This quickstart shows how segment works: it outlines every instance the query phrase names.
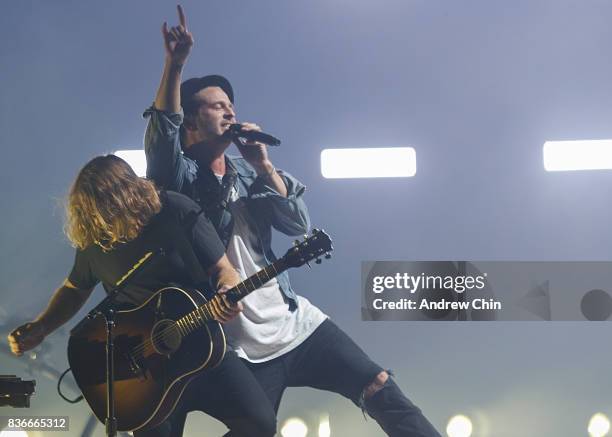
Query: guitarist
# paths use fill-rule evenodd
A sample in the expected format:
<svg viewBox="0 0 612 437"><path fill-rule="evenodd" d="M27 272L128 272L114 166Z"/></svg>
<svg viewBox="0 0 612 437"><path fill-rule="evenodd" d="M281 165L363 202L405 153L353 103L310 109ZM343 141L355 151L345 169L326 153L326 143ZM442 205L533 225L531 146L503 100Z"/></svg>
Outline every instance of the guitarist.
<svg viewBox="0 0 612 437"><path fill-rule="evenodd" d="M228 80L216 75L189 79L181 84L181 74L194 42L192 34L188 31L185 14L179 5L179 25L170 28L164 23L162 29L165 52L163 74L153 106L144 113L150 120L145 136L148 177L164 188L181 192L193 198L203 207L226 246L228 257L244 279L276 259L271 249L271 227L289 235L301 235L309 230L309 217L303 198L305 187L289 174L273 167L264 144L255 142L235 142L242 157L227 156L225 152L232 142L229 125L237 123L233 90ZM244 311L224 326L229 343L243 360L243 372L253 374L268 395L258 403L276 414L285 388L291 386L308 386L339 393L359 405L375 419L389 436L440 436L416 406L405 397L386 371L374 362L318 308L292 290L286 272L243 299ZM243 131L261 130L255 123L241 123ZM245 393L253 388L245 386ZM229 435L239 435L232 430Z"/></svg>
<svg viewBox="0 0 612 437"><path fill-rule="evenodd" d="M161 247L166 249L165 254L157 256L133 275L115 299L122 305L139 305L153 292L171 283L190 284L200 288L203 284L194 284L179 253L166 238L168 227L178 222L188 228L185 233L198 261L213 280L220 292L212 300L214 307L213 312L217 321L226 322L236 317L242 308L241 302L233 306L222 293L241 281L224 253L224 248L214 229L195 202L183 195L172 192L158 192L153 183L137 176L126 162L112 154L95 158L83 167L72 186L68 197L66 231L68 237L76 249L75 261L69 276L53 295L47 307L36 319L17 328L8 337L12 352L19 355L37 346L53 331L71 319L85 303L97 283L114 284L146 253ZM229 351L218 366L205 372L190 383L181 397L177 407L166 422L150 432L136 432L135 436L181 436L187 412L196 409L206 412L222 421L239 435L271 436L270 423L274 426L274 416L271 410L267 418L260 410L258 399L265 398L265 394L251 375L242 373L243 364L234 352ZM251 391L243 392L243 386L252 386ZM226 408L230 400L232 409Z"/></svg>

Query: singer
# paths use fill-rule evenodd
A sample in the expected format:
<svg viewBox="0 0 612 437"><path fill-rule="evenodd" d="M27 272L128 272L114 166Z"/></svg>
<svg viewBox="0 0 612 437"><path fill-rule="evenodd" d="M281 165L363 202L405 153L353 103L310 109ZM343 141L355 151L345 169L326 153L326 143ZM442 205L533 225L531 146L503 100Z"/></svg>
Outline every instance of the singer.
<svg viewBox="0 0 612 437"><path fill-rule="evenodd" d="M178 191L193 198L202 206L227 248L227 255L243 279L276 259L271 247L272 227L287 235L301 235L308 231L310 221L304 198L304 185L287 173L275 168L264 144L255 142L236 142L241 158L225 154L234 137L227 132L236 121L233 90L228 80L218 74L189 79L181 84L181 74L195 40L188 30L185 14L179 5L179 25L170 28L164 23L162 30L165 52L165 61L161 80L153 106L144 113L150 119L145 136L145 150L147 157L147 176L166 189ZM261 413L260 429L241 435L232 430L227 436L273 436L276 432L275 418L285 387L307 386L338 393L359 406L379 423L389 436L440 437L438 433L417 408L403 394L389 373L373 361L318 308L293 290L286 272L272 280L243 300L244 310L234 319L224 325L229 345L241 357L242 368L235 372L251 374L266 394L257 404ZM241 123L242 131L262 131L255 123ZM233 395L239 400L243 393L226 393L225 400ZM170 429L182 429L182 423L171 423ZM231 401L219 407L232 411ZM243 392L250 392L252 387L245 383Z"/></svg>

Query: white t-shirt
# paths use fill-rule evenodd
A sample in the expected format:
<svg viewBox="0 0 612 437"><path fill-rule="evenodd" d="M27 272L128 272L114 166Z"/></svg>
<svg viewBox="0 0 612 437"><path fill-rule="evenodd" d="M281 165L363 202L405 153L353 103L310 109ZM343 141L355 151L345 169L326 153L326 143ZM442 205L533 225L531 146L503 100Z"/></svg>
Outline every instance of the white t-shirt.
<svg viewBox="0 0 612 437"><path fill-rule="evenodd" d="M293 312L289 310L278 285L277 279L273 278L261 287L242 299L244 309L237 317L223 325L229 344L240 357L252 362L264 362L282 355L298 346L328 317L323 312L302 296L297 296L297 309ZM233 189L231 202L229 206L234 220L233 232L227 250L227 256L243 280L263 269L266 265L261 249L256 250L259 244L256 234L248 224L252 222L249 212L243 199L238 198L237 193Z"/></svg>

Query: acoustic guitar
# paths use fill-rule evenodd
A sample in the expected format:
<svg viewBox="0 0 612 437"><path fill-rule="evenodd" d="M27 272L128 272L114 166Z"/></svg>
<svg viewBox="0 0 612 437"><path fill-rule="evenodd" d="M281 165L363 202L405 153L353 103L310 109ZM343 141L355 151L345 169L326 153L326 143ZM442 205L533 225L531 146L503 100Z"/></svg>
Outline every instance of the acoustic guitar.
<svg viewBox="0 0 612 437"><path fill-rule="evenodd" d="M139 306L133 309L115 312L114 345L114 373L115 413L118 431L132 431L152 428L160 424L170 415L188 384L192 379L221 362L226 351L226 341L221 324L213 319L210 302L197 290L170 286L158 290ZM96 417L103 422L106 416L106 331L103 317L83 321L71 334L68 345L68 359L76 382ZM322 255L329 259L332 250L331 239L324 231L315 229L303 242L296 241L294 246L281 258L226 292L229 300L235 303L287 269L301 266L314 259L320 264ZM211 299L221 298L217 295Z"/></svg>

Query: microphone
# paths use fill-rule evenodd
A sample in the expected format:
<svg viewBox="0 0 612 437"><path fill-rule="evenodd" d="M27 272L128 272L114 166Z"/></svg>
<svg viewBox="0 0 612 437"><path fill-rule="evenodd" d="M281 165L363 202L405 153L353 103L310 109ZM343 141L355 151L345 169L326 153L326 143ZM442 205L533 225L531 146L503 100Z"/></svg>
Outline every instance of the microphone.
<svg viewBox="0 0 612 437"><path fill-rule="evenodd" d="M228 130L229 133L234 140L239 140L243 139L247 141L261 142L270 146L280 146L281 140L271 135L262 132L256 131L250 131L242 130L242 126L239 124L231 124Z"/></svg>

